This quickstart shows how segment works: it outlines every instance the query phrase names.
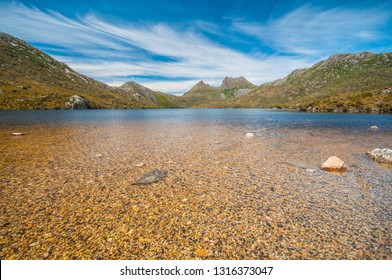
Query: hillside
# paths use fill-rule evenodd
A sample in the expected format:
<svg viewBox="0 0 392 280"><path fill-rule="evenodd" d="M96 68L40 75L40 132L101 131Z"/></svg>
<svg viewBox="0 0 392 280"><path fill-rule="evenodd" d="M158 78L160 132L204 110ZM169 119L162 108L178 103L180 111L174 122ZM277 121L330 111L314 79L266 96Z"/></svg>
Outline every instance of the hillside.
<svg viewBox="0 0 392 280"><path fill-rule="evenodd" d="M115 88L102 83L76 72L65 64L58 61L46 54L28 44L25 41L0 32L0 109L68 109L72 107L69 101L71 97L77 95L86 102L90 108L152 108L171 107L175 105L172 100L174 97L142 88L135 83L132 90L123 87Z"/></svg>
<svg viewBox="0 0 392 280"><path fill-rule="evenodd" d="M155 104L155 108L178 108L179 97L173 95L165 94L160 92L154 91L137 83L133 81L130 81L123 84L122 86L118 87L118 91L119 90L132 96L138 100L144 101L146 99Z"/></svg>
<svg viewBox="0 0 392 280"><path fill-rule="evenodd" d="M309 68L295 70L285 78L269 83L263 84L248 94L236 99L208 105L214 107L237 107L294 108L307 111L352 112L392 113L392 53L375 54L367 52L354 54L341 54L333 55L327 59L316 64Z"/></svg>
<svg viewBox="0 0 392 280"><path fill-rule="evenodd" d="M83 75L28 44L22 40L0 32L0 110L27 109L119 108L157 108L202 107L215 108L219 107L262 108L289 108L307 111L392 113L392 53L375 54L368 52L352 54L335 54L309 68L297 69L284 78L257 87L242 77L225 77L218 88L200 81L182 96L175 96L151 90L137 83L130 81L119 87L112 87Z"/></svg>

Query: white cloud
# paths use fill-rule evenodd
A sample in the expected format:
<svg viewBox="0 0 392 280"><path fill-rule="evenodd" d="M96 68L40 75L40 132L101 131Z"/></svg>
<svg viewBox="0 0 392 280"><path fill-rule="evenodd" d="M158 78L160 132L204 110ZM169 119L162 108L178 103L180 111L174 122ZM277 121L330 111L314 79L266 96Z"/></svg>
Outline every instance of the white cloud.
<svg viewBox="0 0 392 280"><path fill-rule="evenodd" d="M346 50L355 49L359 43L366 41L375 41L382 38L383 34L378 31L392 15L391 11L382 8L362 9L344 8L340 7L324 10L305 5L294 10L276 19L270 19L265 25L245 22L234 22L233 27L239 31L256 37L265 43L282 52L306 55L322 55L326 53L333 53L342 50Z"/></svg>
<svg viewBox="0 0 392 280"><path fill-rule="evenodd" d="M117 43L111 38L106 38L103 33L93 29L84 24L82 20L77 21L68 18L56 12L52 11L43 12L35 8L30 8L18 3L0 3L0 7L1 29L5 32L10 32L12 36L15 34L31 42L35 42L60 45L64 47L80 49L96 46L104 46L108 48L119 50L124 50L123 46Z"/></svg>
<svg viewBox="0 0 392 280"><path fill-rule="evenodd" d="M209 27L212 31L213 24L196 22L194 26L185 30L162 23L141 25L133 23L118 25L98 18L92 14L72 20L54 11L42 11L19 4L10 4L0 3L1 29L15 36L21 37L30 42L49 44L49 51L54 46L61 46L61 50L56 52L56 58L65 62L77 71L110 84L122 83L132 76L145 76L141 83L156 90L172 93L184 92L200 80L218 85L225 76L244 76L256 85L283 77L295 69L309 66L320 59L319 49L313 48L316 39L326 45L331 44L327 38L338 39L348 32L359 30L362 25L357 21L351 22L353 18L344 10L317 11L307 6L298 9L263 26L236 22L235 27L243 32L256 36L262 40L269 41L271 45L296 53L305 54L309 56L253 56L214 42L205 37L198 30ZM357 31L357 37L370 38L375 34L373 29L363 29L361 33ZM374 26L379 24L379 20L365 18L363 26ZM330 36L339 29L344 31L343 35ZM153 58L158 56L172 58L168 61ZM341 17L346 17L345 21L336 21ZM162 81L153 77L165 77ZM175 81L179 77L187 81ZM356 18L366 14L356 14ZM350 23L355 27L346 27Z"/></svg>

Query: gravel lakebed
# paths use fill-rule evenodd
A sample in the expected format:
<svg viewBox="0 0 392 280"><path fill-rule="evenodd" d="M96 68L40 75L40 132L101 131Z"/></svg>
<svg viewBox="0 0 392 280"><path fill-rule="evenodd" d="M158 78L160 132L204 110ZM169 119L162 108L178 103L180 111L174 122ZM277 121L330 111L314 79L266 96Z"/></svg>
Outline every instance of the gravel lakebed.
<svg viewBox="0 0 392 280"><path fill-rule="evenodd" d="M289 128L270 129L254 128L254 137L245 137L250 130L244 127L201 123L126 122L114 124L35 125L0 128L0 203L1 207L0 232L0 259L238 259L392 259L391 240L392 204L392 170L369 159L364 153L378 147L388 147L392 142L392 132L387 130L355 130L348 133L331 129ZM334 155L345 161L349 170L341 174L320 170L320 165L329 157ZM132 185L142 174L156 169L167 172L164 180L146 185ZM27 134L23 136L12 136L15 131Z"/></svg>

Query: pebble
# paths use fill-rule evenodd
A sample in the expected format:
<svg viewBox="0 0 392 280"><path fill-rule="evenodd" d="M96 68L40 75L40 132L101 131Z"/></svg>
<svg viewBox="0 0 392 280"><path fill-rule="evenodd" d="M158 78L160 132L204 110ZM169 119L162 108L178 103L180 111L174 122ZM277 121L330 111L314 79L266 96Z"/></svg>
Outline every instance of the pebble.
<svg viewBox="0 0 392 280"><path fill-rule="evenodd" d="M14 136L24 136L28 135L25 133L15 132L11 134Z"/></svg>
<svg viewBox="0 0 392 280"><path fill-rule="evenodd" d="M138 167L144 167L145 165L145 163L139 163L134 166Z"/></svg>
<svg viewBox="0 0 392 280"><path fill-rule="evenodd" d="M197 256L200 257L205 257L208 253L208 251L204 249L196 249Z"/></svg>
<svg viewBox="0 0 392 280"><path fill-rule="evenodd" d="M253 133L246 133L246 135L244 135L248 138L251 138L255 136L255 134Z"/></svg>
<svg viewBox="0 0 392 280"><path fill-rule="evenodd" d="M160 260L187 259L274 259L279 260L318 259L391 259L392 255L389 249L391 216L388 208L392 203L390 180L390 170L362 158L361 154L375 144L386 147L392 143L392 135L389 130L383 130L383 137L368 130L341 132L336 130L276 128L276 134L269 134L254 141L246 141L242 127L207 124L127 123L112 126L103 124L56 126L35 126L27 131L37 132L29 136L29 141L15 141L10 135L9 128L0 128L1 143L0 151L4 168L0 170L2 216L0 214L0 259L51 259L55 260L110 259ZM314 168L336 150L344 151L344 160L350 163L351 171L342 176L319 171L310 176L304 170ZM140 161L159 170L166 170L171 174L152 187L136 187L130 185L131 179L141 177L145 170L134 167ZM104 155L104 160L90 160L98 152ZM102 140L102 135L111 135L110 141ZM282 161L295 164L283 166ZM333 135L333 141L324 135Z"/></svg>

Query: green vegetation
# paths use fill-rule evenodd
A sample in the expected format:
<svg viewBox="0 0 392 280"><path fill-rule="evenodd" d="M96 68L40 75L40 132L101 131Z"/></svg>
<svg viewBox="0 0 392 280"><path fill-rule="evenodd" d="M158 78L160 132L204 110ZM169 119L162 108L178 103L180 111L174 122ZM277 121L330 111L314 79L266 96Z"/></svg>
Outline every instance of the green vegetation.
<svg viewBox="0 0 392 280"><path fill-rule="evenodd" d="M349 55L335 55L324 61L318 63L308 69L296 70L284 79L262 85L246 95L233 99L209 104L205 107L240 107L293 108L310 111L360 112L370 112L391 113L392 79L392 53L385 53L377 55L369 53L360 53Z"/></svg>
<svg viewBox="0 0 392 280"><path fill-rule="evenodd" d="M223 107L244 108L291 108L306 111L392 113L392 53L373 54L365 53L335 55L307 69L298 69L283 79L255 87L243 77L235 78L226 77L220 87L213 87L201 81L183 96L175 96L153 91L133 82L129 82L120 87L111 87L74 71L66 65L32 47L23 41L0 32L0 110L29 109L70 109L66 102L74 95L78 95L87 101L91 108L171 108L192 107L215 108Z"/></svg>
<svg viewBox="0 0 392 280"><path fill-rule="evenodd" d="M338 112L355 112L378 113L392 113L392 95L388 90L382 89L384 90L376 90L360 92L336 94L331 96L321 97L316 99L311 102L306 102L296 105L302 111L315 111Z"/></svg>
<svg viewBox="0 0 392 280"><path fill-rule="evenodd" d="M179 101L178 97L160 93L156 93L155 96L157 103L158 108L180 108Z"/></svg>
<svg viewBox="0 0 392 280"><path fill-rule="evenodd" d="M163 108L167 106L176 107L175 99L171 96L152 91L148 92L152 97L139 92L137 97L134 92L130 93L120 88L114 88L83 75L76 72L63 63L59 62L47 55L36 49L19 39L13 37L4 33L0 33L0 63L1 67L0 80L0 110L29 109L66 109L70 108L64 103L73 95L78 95L82 97L89 103L92 108ZM156 94L158 102L153 101Z"/></svg>

